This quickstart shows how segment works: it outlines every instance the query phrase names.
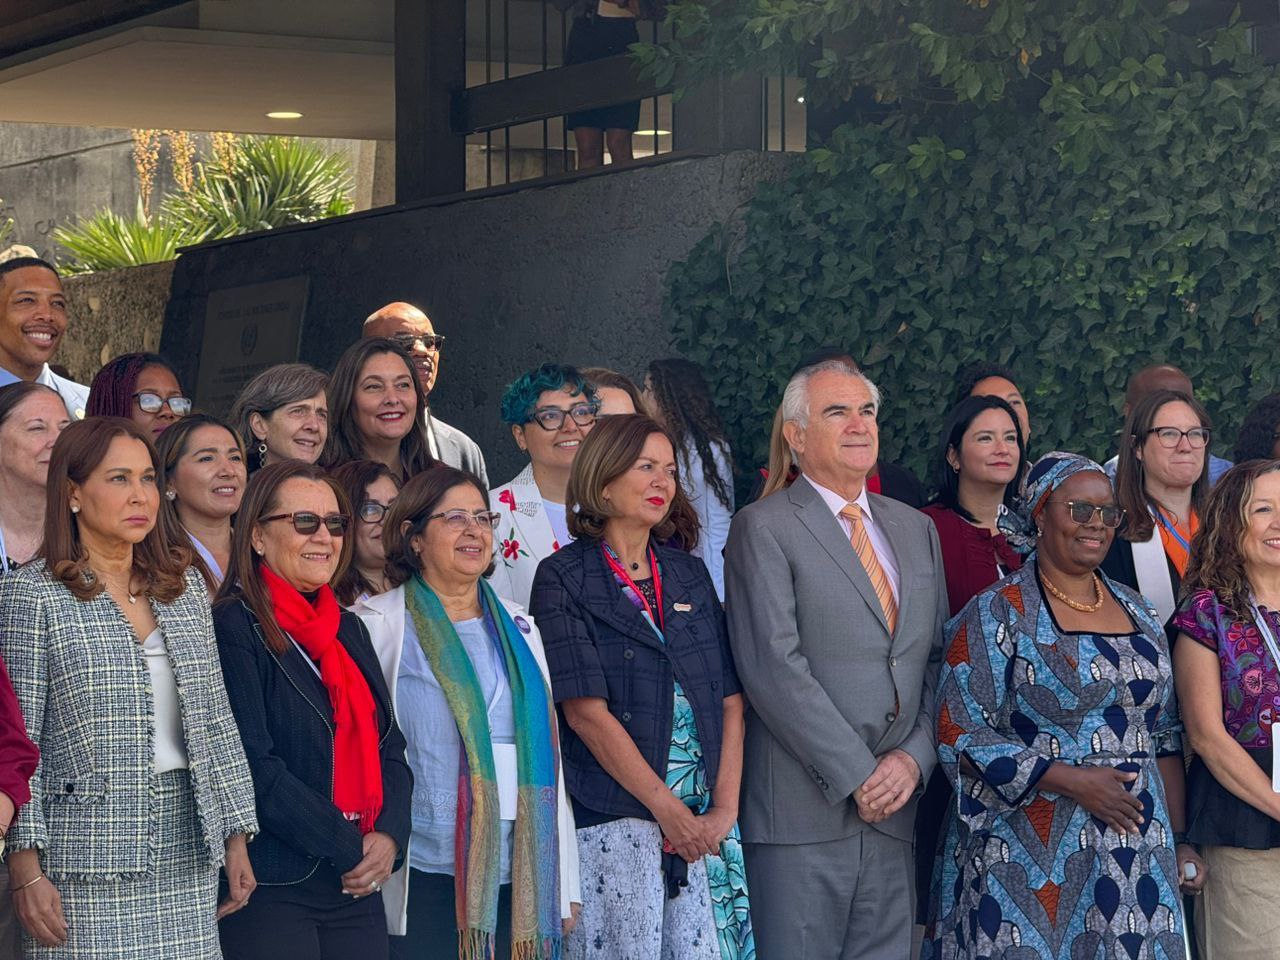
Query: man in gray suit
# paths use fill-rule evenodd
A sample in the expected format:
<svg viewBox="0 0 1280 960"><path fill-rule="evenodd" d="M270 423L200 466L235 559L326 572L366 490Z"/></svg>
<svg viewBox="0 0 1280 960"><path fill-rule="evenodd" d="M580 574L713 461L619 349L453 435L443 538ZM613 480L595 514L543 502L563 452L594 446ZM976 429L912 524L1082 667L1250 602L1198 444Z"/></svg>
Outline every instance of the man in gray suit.
<svg viewBox="0 0 1280 960"><path fill-rule="evenodd" d="M431 320L418 308L406 302L392 302L377 310L365 320L362 332L363 337L386 337L400 341L413 359L416 372L425 397L429 398L439 373L441 348L445 337L435 333ZM429 406L425 415L425 425L432 456L446 464L475 473L487 487L488 481L483 456L477 444L461 430L445 423L432 415Z"/></svg>
<svg viewBox="0 0 1280 960"><path fill-rule="evenodd" d="M878 390L848 361L832 360L801 370L790 380L783 401L784 434L802 472L792 486L743 508L733 521L726 549L726 604L733 653L748 702L740 819L757 947L761 960L907 960L912 952L914 874L912 840L915 800L935 761L933 707L947 601L939 542L931 520L910 507L866 491L865 478L878 458Z"/></svg>

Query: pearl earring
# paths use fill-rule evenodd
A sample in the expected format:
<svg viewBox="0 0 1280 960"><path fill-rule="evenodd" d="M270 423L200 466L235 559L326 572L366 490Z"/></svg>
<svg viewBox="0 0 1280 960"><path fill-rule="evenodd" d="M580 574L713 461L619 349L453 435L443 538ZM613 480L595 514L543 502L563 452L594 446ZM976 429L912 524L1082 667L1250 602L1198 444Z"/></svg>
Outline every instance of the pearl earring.
<svg viewBox="0 0 1280 960"><path fill-rule="evenodd" d="M80 511L80 506L72 504L71 509L72 514L78 514Z"/></svg>

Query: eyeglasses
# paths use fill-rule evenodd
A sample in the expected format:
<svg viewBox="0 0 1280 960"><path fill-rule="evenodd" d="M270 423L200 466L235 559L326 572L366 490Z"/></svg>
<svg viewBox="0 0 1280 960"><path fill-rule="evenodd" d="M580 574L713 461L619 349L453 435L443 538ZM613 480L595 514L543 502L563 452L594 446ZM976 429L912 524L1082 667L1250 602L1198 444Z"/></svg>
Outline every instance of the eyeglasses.
<svg viewBox="0 0 1280 960"><path fill-rule="evenodd" d="M351 517L341 514L329 514L322 517L315 513L307 511L300 511L291 513L284 513L261 518L260 523L266 523L281 520L290 520L296 532L301 535L309 536L317 532L322 522L333 537L340 537L344 535L349 524Z"/></svg>
<svg viewBox="0 0 1280 960"><path fill-rule="evenodd" d="M366 501L360 504L358 511L359 519L368 524L374 524L381 523L389 509L389 505L385 505L376 501Z"/></svg>
<svg viewBox="0 0 1280 960"><path fill-rule="evenodd" d="M174 415L178 417L183 417L189 414L192 408L192 400L186 397L176 396L165 398L156 393L149 391L140 391L131 395L142 411L149 414L156 414L167 404Z"/></svg>
<svg viewBox="0 0 1280 960"><path fill-rule="evenodd" d="M1068 508L1072 521L1080 525L1089 524L1097 513L1104 527L1117 528L1127 511L1115 505L1097 505L1086 501L1062 500L1051 500L1047 502L1066 504Z"/></svg>
<svg viewBox="0 0 1280 960"><path fill-rule="evenodd" d="M421 344L421 349L431 352L440 350L446 338L442 335L436 334L406 334L393 335L390 339L403 348L406 352L413 353Z"/></svg>
<svg viewBox="0 0 1280 960"><path fill-rule="evenodd" d="M464 532L473 523L482 531L493 531L498 525L501 518L500 513L489 511L478 511L473 513L460 509L455 509L434 514L427 517L426 522L437 519L442 519L449 530L456 533Z"/></svg>
<svg viewBox="0 0 1280 960"><path fill-rule="evenodd" d="M1183 437L1187 439L1189 446L1194 449L1204 448L1209 441L1212 432L1205 428L1194 428L1184 431L1174 427L1161 427L1148 430L1147 434L1156 436L1161 446L1170 449L1176 448Z"/></svg>
<svg viewBox="0 0 1280 960"><path fill-rule="evenodd" d="M578 427L585 427L594 424L598 416L599 405L595 403L585 402L574 405L568 410L555 407L545 407L534 411L528 422L535 422L543 429L549 432L553 432L561 429L567 417L571 418Z"/></svg>

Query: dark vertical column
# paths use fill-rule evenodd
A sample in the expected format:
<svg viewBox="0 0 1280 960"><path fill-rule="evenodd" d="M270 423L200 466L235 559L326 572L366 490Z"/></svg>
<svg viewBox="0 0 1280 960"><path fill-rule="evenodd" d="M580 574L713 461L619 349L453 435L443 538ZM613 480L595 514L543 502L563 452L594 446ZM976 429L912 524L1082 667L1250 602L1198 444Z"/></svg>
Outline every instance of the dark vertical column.
<svg viewBox="0 0 1280 960"><path fill-rule="evenodd" d="M673 104L673 149L679 151L689 150L712 154L744 149L759 150L764 149L763 110L763 84L759 74L751 73L736 77L722 76L704 83Z"/></svg>
<svg viewBox="0 0 1280 960"><path fill-rule="evenodd" d="M454 132L452 121L453 96L465 87L465 32L466 0L395 0L396 202L403 203L465 190L465 137Z"/></svg>

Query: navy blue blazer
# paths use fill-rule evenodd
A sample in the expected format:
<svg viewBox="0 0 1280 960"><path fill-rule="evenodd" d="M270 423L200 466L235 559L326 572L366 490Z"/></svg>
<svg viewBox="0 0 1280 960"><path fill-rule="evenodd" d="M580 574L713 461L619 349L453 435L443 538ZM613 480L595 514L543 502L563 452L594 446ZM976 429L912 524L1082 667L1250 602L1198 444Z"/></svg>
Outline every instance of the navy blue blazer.
<svg viewBox="0 0 1280 960"><path fill-rule="evenodd" d="M715 786L723 735L723 700L741 692L728 641L725 618L710 576L701 559L677 549L655 545L662 576L665 643L659 639L638 609L622 592L606 563L599 540L581 539L542 560L534 577L530 609L543 638L555 701L586 697L602 697L656 774L665 780L672 735L675 680L679 681L693 709L709 786ZM606 773L582 740L569 728L560 709L562 757L567 791L577 803L595 813L652 820L649 810Z"/></svg>
<svg viewBox="0 0 1280 960"><path fill-rule="evenodd" d="M328 692L302 652L292 645L281 655L269 649L257 618L241 600L223 600L214 607L213 619L226 687L253 778L261 832L248 849L257 882L270 885L293 885L310 877L322 861L328 861L339 874L347 872L363 859L362 838L357 824L346 819L333 802L333 714ZM390 695L366 629L358 617L343 610L338 636L367 680L377 704L383 786L383 805L375 829L391 836L398 846L397 864L401 861L410 836L412 774L405 757L406 742L395 720Z"/></svg>

